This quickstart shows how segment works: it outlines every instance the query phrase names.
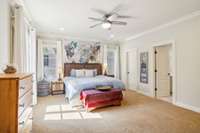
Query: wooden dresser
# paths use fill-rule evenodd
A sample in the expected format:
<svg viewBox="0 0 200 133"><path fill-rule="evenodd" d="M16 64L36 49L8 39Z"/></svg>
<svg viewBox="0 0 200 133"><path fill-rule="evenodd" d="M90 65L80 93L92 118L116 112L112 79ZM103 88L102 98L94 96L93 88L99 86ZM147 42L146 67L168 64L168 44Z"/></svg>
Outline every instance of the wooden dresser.
<svg viewBox="0 0 200 133"><path fill-rule="evenodd" d="M0 133L30 133L32 129L32 75L30 74L0 74L0 125Z"/></svg>

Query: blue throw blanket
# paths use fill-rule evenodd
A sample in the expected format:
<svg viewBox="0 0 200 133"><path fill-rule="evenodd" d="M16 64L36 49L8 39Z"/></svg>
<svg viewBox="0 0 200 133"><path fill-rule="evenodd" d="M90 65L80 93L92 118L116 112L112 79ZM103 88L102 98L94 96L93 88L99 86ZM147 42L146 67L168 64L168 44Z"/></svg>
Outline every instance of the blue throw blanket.
<svg viewBox="0 0 200 133"><path fill-rule="evenodd" d="M92 77L83 77L79 78L73 77L65 77L64 80L65 87L66 97L68 97L70 101L73 97L80 95L80 92L85 89L97 88L95 87L98 86L113 86L113 88L120 89L125 89L125 87L122 81L118 79L101 75L100 76Z"/></svg>

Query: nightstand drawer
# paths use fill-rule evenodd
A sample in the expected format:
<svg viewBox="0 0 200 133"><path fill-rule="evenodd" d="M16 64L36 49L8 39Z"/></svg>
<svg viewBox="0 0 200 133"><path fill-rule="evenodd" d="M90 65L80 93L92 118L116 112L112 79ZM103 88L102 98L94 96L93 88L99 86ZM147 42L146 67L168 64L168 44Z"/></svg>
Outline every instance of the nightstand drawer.
<svg viewBox="0 0 200 133"><path fill-rule="evenodd" d="M59 90L64 90L64 86L63 83L59 83L59 85L57 82L56 84L52 84L52 89L53 91L56 90L54 91Z"/></svg>
<svg viewBox="0 0 200 133"><path fill-rule="evenodd" d="M52 95L57 94L63 94L64 92L64 82L62 81L52 81L51 84L51 93Z"/></svg>

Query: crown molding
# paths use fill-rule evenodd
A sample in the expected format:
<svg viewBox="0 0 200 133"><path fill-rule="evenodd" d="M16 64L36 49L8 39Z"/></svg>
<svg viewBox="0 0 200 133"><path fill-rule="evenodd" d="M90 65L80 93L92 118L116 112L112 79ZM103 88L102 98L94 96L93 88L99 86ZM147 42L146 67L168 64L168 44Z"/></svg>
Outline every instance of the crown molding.
<svg viewBox="0 0 200 133"><path fill-rule="evenodd" d="M140 33L129 37L125 39L127 40L125 41L128 41L133 40L148 34L155 32L168 27L172 26L185 21L192 19L196 17L200 16L200 10L193 12L190 14L186 15L182 17L172 21L159 26L155 27L151 29Z"/></svg>
<svg viewBox="0 0 200 133"><path fill-rule="evenodd" d="M16 8L17 8L21 7L23 10L24 17L28 20L28 21L32 26L34 23L33 18L28 8L27 7L25 2L23 1L25 0L9 0L11 7Z"/></svg>
<svg viewBox="0 0 200 133"><path fill-rule="evenodd" d="M38 38L45 39L50 39L65 40L67 39L72 40L84 41L91 42L99 42L107 44L111 43L110 42L105 40L99 40L88 38L73 37L63 33L64 34L53 33L39 32L38 31L37 36Z"/></svg>

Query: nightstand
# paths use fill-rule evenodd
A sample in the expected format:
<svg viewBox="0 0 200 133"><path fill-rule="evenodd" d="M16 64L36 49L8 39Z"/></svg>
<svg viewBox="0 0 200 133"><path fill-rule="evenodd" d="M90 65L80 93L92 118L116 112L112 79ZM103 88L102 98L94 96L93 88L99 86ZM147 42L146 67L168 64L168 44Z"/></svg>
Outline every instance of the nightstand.
<svg viewBox="0 0 200 133"><path fill-rule="evenodd" d="M51 84L51 93L52 95L59 94L64 94L65 90L64 92L64 82L62 81L52 81Z"/></svg>

